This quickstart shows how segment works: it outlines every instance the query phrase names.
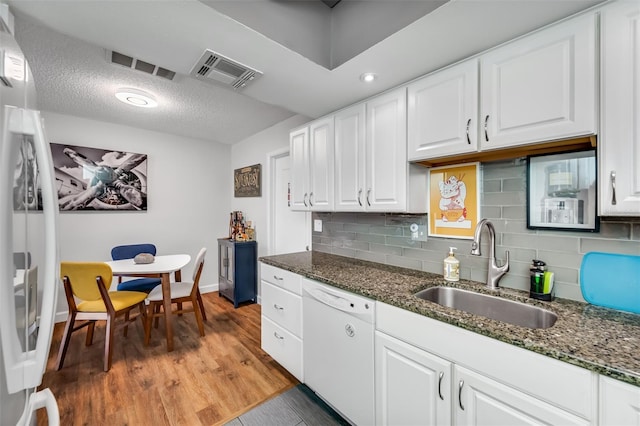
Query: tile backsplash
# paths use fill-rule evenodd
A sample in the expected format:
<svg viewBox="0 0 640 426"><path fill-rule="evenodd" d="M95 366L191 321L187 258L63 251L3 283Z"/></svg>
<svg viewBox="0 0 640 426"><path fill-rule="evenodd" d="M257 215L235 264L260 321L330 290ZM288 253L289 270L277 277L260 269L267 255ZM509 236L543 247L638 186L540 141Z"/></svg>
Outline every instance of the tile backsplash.
<svg viewBox="0 0 640 426"><path fill-rule="evenodd" d="M640 255L640 224L638 218L613 219L601 217L599 233L526 229L526 161L520 159L482 164L481 217L490 219L496 229L496 256L500 266L504 260L506 250L510 251L510 270L500 281L501 286L527 290L529 285L529 269L532 259L540 259L546 262L549 270L555 272L556 296L576 300L583 301L579 286L579 270L583 255L590 251L597 251ZM424 241L411 239L410 224L427 225L427 215L334 212L330 213L314 213L313 218L323 220L323 232L313 232L313 250L435 273L443 274L443 262L450 246L457 247L456 256L460 261L460 277L486 283L489 234L484 231L482 237L482 256L470 256L471 240L429 237Z"/></svg>

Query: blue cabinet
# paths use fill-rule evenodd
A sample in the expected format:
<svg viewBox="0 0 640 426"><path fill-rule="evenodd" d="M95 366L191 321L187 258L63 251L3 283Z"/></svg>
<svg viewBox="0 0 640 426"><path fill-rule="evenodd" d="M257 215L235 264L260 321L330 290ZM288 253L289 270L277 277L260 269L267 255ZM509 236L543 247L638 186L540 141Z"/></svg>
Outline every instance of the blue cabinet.
<svg viewBox="0 0 640 426"><path fill-rule="evenodd" d="M256 302L257 272L257 242L253 241L243 242L234 241L227 238L220 238L218 244L219 295L223 296L233 302L235 309L241 303L249 301Z"/></svg>

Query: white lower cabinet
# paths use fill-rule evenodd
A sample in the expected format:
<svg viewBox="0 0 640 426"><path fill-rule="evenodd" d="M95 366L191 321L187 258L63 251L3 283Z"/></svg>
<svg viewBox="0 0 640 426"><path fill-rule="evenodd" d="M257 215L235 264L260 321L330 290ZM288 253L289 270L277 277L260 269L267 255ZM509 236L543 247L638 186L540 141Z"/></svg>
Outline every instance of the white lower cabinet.
<svg viewBox="0 0 640 426"><path fill-rule="evenodd" d="M455 387L456 401L454 405L455 409L455 425L538 425L542 424L557 425L589 425L589 421L571 414L561 409L470 370L459 366L455 366Z"/></svg>
<svg viewBox="0 0 640 426"><path fill-rule="evenodd" d="M302 276L262 263L260 268L261 286L261 302L262 306L261 327L261 348L299 380L303 382L302 307L301 289L302 285Z"/></svg>
<svg viewBox="0 0 640 426"><path fill-rule="evenodd" d="M635 425L640 425L640 387L635 386L616 380L606 377L601 376L599 384L599 425L605 425L628 426Z"/></svg>
<svg viewBox="0 0 640 426"><path fill-rule="evenodd" d="M376 423L383 425L451 425L451 386L452 364L448 361L380 332L375 333L375 343Z"/></svg>

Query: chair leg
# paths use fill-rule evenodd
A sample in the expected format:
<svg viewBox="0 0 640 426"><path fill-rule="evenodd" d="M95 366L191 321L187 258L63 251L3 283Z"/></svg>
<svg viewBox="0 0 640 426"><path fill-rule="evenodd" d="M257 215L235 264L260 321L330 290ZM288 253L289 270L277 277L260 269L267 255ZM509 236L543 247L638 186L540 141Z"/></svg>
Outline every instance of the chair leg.
<svg viewBox="0 0 640 426"><path fill-rule="evenodd" d="M104 365L103 370L107 373L110 369L112 361L112 343L114 335L114 318L109 314L106 321L106 328L104 360Z"/></svg>
<svg viewBox="0 0 640 426"><path fill-rule="evenodd" d="M90 346L92 344L93 340L94 333L95 327L95 321L90 321L90 322L87 327L88 329L87 331L85 344L86 346Z"/></svg>
<svg viewBox="0 0 640 426"><path fill-rule="evenodd" d="M61 343L58 354L58 357L56 366L56 370L60 370L62 368L68 347L70 340L71 335L73 331L73 327L75 320L76 312L70 312L67 319Z"/></svg>
<svg viewBox="0 0 640 426"><path fill-rule="evenodd" d="M124 323L123 336L126 337L127 337L128 333L129 320L130 314L130 309L125 312L124 317L125 325Z"/></svg>
<svg viewBox="0 0 640 426"><path fill-rule="evenodd" d="M182 313L183 307L181 302L177 302L177 310L179 311L178 316L182 316Z"/></svg>
<svg viewBox="0 0 640 426"><path fill-rule="evenodd" d="M204 332L204 328L203 319L201 313L200 307L198 303L197 297L196 297L191 300L193 309L198 327L199 331L201 337L204 337L205 333Z"/></svg>
<svg viewBox="0 0 640 426"><path fill-rule="evenodd" d="M156 303L154 309L154 327L157 329L159 325L159 317L161 306L161 304L160 303Z"/></svg>
<svg viewBox="0 0 640 426"><path fill-rule="evenodd" d="M148 308L148 313L144 319L145 339L144 343L146 347L147 346L148 346L150 340L151 328L152 322L154 318L155 304L152 302L150 302Z"/></svg>
<svg viewBox="0 0 640 426"><path fill-rule="evenodd" d="M197 297L198 305L201 311L202 317L204 321L207 321L207 318L206 313L201 295L201 294L198 287L197 292Z"/></svg>

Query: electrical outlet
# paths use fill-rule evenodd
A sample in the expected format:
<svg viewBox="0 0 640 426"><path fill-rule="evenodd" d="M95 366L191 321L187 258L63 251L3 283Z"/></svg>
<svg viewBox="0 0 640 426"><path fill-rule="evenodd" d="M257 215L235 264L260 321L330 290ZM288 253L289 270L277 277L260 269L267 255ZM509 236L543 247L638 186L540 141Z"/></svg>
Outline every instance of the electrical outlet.
<svg viewBox="0 0 640 426"><path fill-rule="evenodd" d="M313 224L313 228L314 232L322 232L322 220L318 219L315 219Z"/></svg>

